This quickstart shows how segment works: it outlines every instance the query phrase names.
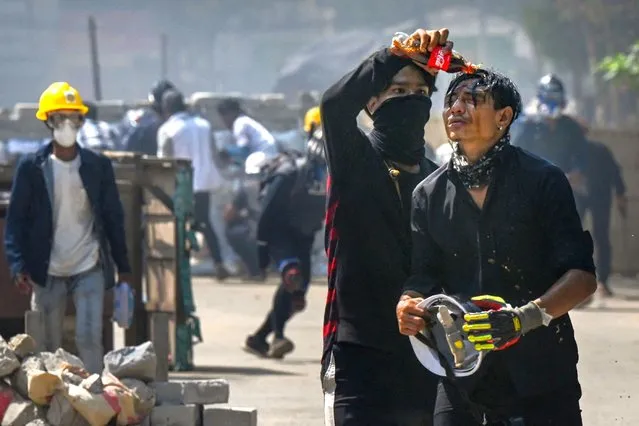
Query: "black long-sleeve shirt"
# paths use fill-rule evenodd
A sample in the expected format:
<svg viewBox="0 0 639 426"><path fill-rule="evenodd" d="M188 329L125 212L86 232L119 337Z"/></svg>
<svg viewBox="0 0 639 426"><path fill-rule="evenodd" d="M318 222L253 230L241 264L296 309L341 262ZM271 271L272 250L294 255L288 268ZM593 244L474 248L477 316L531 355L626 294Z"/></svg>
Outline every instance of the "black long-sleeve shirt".
<svg viewBox="0 0 639 426"><path fill-rule="evenodd" d="M493 181L489 186L483 209L479 209L453 169L446 164L422 182L414 191L412 219L413 251L412 274L403 289L426 295L443 292L468 297L484 294L498 295L514 306L522 305L541 296L567 271L575 269L594 273L592 241L589 234L583 230L570 185L559 168L516 147L508 146L497 164ZM538 394L577 382L577 347L570 318L567 314L553 320L549 327L542 327L527 334L512 348L491 354L486 358L502 369L506 368L517 393L522 396Z"/></svg>
<svg viewBox="0 0 639 426"><path fill-rule="evenodd" d="M358 67L325 92L321 104L321 110L329 170L328 203L325 240L329 263L327 300L324 324L324 359L336 341L353 343L390 352L409 347L407 339L399 334L395 316L395 306L401 293L401 288L410 271L410 196L416 184L437 167L426 158L420 163L420 173L401 172L398 179L400 196L381 155L373 148L368 138L358 127L356 119L371 97L378 94L390 84L393 76L411 61L390 55L388 49L382 49L371 56Z"/></svg>

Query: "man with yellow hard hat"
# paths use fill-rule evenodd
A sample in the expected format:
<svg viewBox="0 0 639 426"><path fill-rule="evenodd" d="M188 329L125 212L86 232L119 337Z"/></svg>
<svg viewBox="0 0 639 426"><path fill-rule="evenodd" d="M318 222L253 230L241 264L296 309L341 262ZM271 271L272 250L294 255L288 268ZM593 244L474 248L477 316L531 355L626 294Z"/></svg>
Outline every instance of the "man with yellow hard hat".
<svg viewBox="0 0 639 426"><path fill-rule="evenodd" d="M80 355L90 373L102 372L102 325L104 293L115 285L114 262L117 267L119 282L130 282L131 269L128 263L123 211L110 159L100 154L80 147L75 141L88 109L77 90L65 82L54 82L42 93L36 115L52 132L52 141L33 154L25 155L16 167L6 222L5 239L5 250L15 283L24 294L32 293L31 310L43 312L45 331L45 346L47 351L55 351L62 344L62 328L67 295L73 295L76 312L76 342Z"/></svg>

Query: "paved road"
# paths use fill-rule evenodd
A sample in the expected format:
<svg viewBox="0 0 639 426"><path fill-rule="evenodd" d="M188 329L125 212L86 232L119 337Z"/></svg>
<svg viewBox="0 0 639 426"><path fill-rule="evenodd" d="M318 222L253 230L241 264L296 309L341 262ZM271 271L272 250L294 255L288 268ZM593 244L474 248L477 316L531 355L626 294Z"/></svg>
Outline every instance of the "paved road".
<svg viewBox="0 0 639 426"><path fill-rule="evenodd" d="M202 378L209 377L224 377L231 381L230 405L258 407L259 426L318 426L323 424L322 398L319 383L319 362L321 346L321 329L325 292L323 281L311 287L307 311L292 320L287 335L297 343L296 351L283 361L259 359L242 351L243 339L260 323L270 302L274 288L273 284L246 284L235 282L220 284L211 279L197 278L194 285L198 310L202 323L205 342L196 347L196 359L197 371L189 373L173 373L174 377ZM604 308L597 303L588 308L574 313L573 317L580 347L580 372L584 394L582 405L586 426L639 425L639 284L632 280L616 279L615 284L624 297L607 301Z"/></svg>

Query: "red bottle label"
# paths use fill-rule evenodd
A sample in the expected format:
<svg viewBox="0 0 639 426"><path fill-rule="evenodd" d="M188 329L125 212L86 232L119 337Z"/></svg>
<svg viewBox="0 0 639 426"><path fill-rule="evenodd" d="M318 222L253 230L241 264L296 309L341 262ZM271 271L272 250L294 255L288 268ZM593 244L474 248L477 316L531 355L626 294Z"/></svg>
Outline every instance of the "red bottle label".
<svg viewBox="0 0 639 426"><path fill-rule="evenodd" d="M427 64L428 67L437 69L443 71L447 71L450 65L451 58L452 54L450 50L445 48L444 46L438 46L433 49L430 55Z"/></svg>

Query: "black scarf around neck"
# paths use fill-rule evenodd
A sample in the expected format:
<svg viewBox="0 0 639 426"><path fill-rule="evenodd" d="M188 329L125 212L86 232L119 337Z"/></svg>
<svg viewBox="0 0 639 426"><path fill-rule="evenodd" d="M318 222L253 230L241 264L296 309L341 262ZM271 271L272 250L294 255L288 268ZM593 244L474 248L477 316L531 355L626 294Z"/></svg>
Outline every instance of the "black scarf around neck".
<svg viewBox="0 0 639 426"><path fill-rule="evenodd" d="M370 133L369 138L373 146L385 159L407 165L418 165L425 156L424 128L429 118L432 103L429 97L418 95L407 95L386 100L372 115L374 127Z"/></svg>
<svg viewBox="0 0 639 426"><path fill-rule="evenodd" d="M452 167L458 174L463 185L469 189L481 187L490 183L498 159L501 153L510 142L510 135L507 133L494 145L474 164L470 164L466 156L461 151L459 143L454 143L451 161Z"/></svg>

